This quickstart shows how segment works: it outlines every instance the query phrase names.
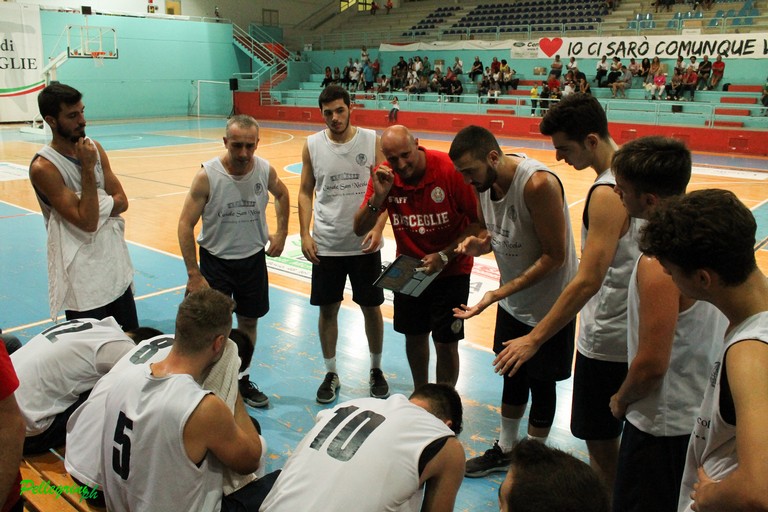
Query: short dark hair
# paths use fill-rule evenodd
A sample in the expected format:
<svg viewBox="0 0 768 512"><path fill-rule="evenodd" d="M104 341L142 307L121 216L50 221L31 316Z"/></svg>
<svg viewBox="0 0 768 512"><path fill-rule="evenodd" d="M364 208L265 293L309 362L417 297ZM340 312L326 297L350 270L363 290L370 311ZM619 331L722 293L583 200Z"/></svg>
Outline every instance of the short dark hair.
<svg viewBox="0 0 768 512"><path fill-rule="evenodd" d="M472 125L464 128L458 132L450 146L449 152L449 156L451 160L455 161L461 158L469 151L474 159L484 159L489 152L495 150L501 155L501 150L495 136L487 129L476 125Z"/></svg>
<svg viewBox="0 0 768 512"><path fill-rule="evenodd" d="M647 224L641 232L640 250L649 255L669 262L681 268L688 275L699 269L708 268L717 273L725 285L734 286L742 284L757 267L754 252L756 229L757 225L753 214L732 192L718 189L707 189L692 192L684 196L671 198L657 206L650 215Z"/></svg>
<svg viewBox="0 0 768 512"><path fill-rule="evenodd" d="M550 108L543 118L540 124L540 132L544 135L550 136L557 132L564 132L568 139L582 144L590 133L595 133L603 140L609 139L608 123L606 114L598 100L593 96L581 93L574 93L565 97Z"/></svg>
<svg viewBox="0 0 768 512"><path fill-rule="evenodd" d="M425 400L430 406L430 412L443 421L451 421L451 430L457 435L463 430L463 408L460 396L452 385L441 383L430 383L421 386L413 392L409 398L417 398Z"/></svg>
<svg viewBox="0 0 768 512"><path fill-rule="evenodd" d="M350 107L351 103L349 92L343 87L334 84L326 87L319 96L318 100L319 108L322 110L324 104L330 103L341 98L347 107Z"/></svg>
<svg viewBox="0 0 768 512"><path fill-rule="evenodd" d="M141 326L126 332L126 333L134 342L134 343L138 344L147 339L164 334L163 332L157 329L151 327L145 326Z"/></svg>
<svg viewBox="0 0 768 512"><path fill-rule="evenodd" d="M565 452L545 445L535 440L525 439L515 445L510 454L511 463L509 471L513 474L513 482L510 492L499 497L507 504L507 509L517 512L605 512L610 510L608 495L604 485L596 473L585 463Z"/></svg>
<svg viewBox="0 0 768 512"><path fill-rule="evenodd" d="M251 362L254 351L254 344L249 335L242 330L234 327L229 334L229 338L236 344L241 362L241 364L238 371L242 373L249 367Z"/></svg>
<svg viewBox="0 0 768 512"><path fill-rule="evenodd" d="M37 98L40 115L44 118L48 116L56 118L61 110L61 104L73 105L79 102L82 98L82 93L70 86L56 82L49 85L42 90Z"/></svg>
<svg viewBox="0 0 768 512"><path fill-rule="evenodd" d="M636 139L624 144L613 156L611 168L616 175L630 182L637 192L655 194L661 197L666 197L684 194L691 177L691 154L684 144L676 139L658 136L650 136Z"/></svg>
<svg viewBox="0 0 768 512"><path fill-rule="evenodd" d="M176 319L176 335L174 345L182 352L189 354L197 353L209 347L219 335L228 335L231 329L232 319L235 303L231 298L211 288L206 288L191 293L186 296L178 308Z"/></svg>

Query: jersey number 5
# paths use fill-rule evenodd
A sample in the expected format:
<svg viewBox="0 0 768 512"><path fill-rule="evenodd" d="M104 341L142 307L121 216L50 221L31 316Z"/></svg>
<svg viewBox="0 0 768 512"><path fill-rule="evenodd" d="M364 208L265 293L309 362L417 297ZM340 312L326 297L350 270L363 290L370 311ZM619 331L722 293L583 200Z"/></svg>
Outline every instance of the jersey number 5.
<svg viewBox="0 0 768 512"><path fill-rule="evenodd" d="M114 441L117 446L113 446L112 457L112 468L123 480L127 480L130 472L130 458L131 440L129 434L133 426L133 421L126 416L124 412L120 411L117 422L114 435Z"/></svg>
<svg viewBox="0 0 768 512"><path fill-rule="evenodd" d="M385 421L386 417L368 410L363 410L353 415L359 408L355 406L347 406L336 410L334 416L315 437L310 445L311 448L319 451L333 431L346 420L349 419L342 429L333 437L327 449L328 455L342 462L350 460L375 429Z"/></svg>

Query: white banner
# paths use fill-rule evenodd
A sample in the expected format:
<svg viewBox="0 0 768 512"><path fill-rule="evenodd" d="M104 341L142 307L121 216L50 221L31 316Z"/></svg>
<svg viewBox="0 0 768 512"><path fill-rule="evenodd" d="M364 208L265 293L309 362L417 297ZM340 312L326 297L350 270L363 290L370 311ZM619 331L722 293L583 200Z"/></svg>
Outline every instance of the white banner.
<svg viewBox="0 0 768 512"><path fill-rule="evenodd" d="M42 76L43 61L42 56L42 39L39 6L2 2L0 6L0 122L8 122L29 121L38 113L37 94L45 85Z"/></svg>
<svg viewBox="0 0 768 512"><path fill-rule="evenodd" d="M490 50L509 49L511 57L517 59L533 59L550 58L559 53L565 61L572 56L578 59L598 59L602 56L639 59L657 56L661 59L674 59L679 55L686 57L693 55L699 57L707 55L713 58L719 53L728 59L761 59L768 56L768 33L746 33L742 34L708 35L680 34L653 36L551 38L547 37L528 41L511 40L493 41L438 41L430 43L392 44L381 44L378 50L396 52L454 50Z"/></svg>

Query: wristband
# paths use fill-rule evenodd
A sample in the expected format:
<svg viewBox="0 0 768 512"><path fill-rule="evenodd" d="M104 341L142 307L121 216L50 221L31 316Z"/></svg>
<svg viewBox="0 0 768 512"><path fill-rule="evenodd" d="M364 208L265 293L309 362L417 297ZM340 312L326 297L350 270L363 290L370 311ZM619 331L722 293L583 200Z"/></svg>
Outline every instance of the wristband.
<svg viewBox="0 0 768 512"><path fill-rule="evenodd" d="M380 211L381 209L381 207L377 207L373 206L370 199L369 199L367 203L367 208L372 212L376 213Z"/></svg>

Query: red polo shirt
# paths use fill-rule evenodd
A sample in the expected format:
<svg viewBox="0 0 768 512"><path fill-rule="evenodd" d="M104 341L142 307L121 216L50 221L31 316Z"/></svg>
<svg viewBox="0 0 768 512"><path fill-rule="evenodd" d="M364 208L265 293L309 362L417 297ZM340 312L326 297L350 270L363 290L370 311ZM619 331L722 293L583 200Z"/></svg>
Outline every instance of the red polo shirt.
<svg viewBox="0 0 768 512"><path fill-rule="evenodd" d="M0 340L0 401L11 395L18 388L19 382L5 347L4 343ZM20 474L18 474L15 483L11 488L5 503L0 503L0 510L5 511L10 510L13 505L20 499Z"/></svg>
<svg viewBox="0 0 768 512"><path fill-rule="evenodd" d="M397 245L397 253L421 258L428 254L437 253L453 243L470 223L479 222L476 197L471 186L464 183L463 177L456 170L447 153L419 148L426 155L426 171L420 182L414 185L405 184L396 172L393 185L383 205L387 210ZM440 277L455 275L470 274L474 258L464 255L456 255L441 272ZM373 196L373 181L369 179L368 187L363 205Z"/></svg>

